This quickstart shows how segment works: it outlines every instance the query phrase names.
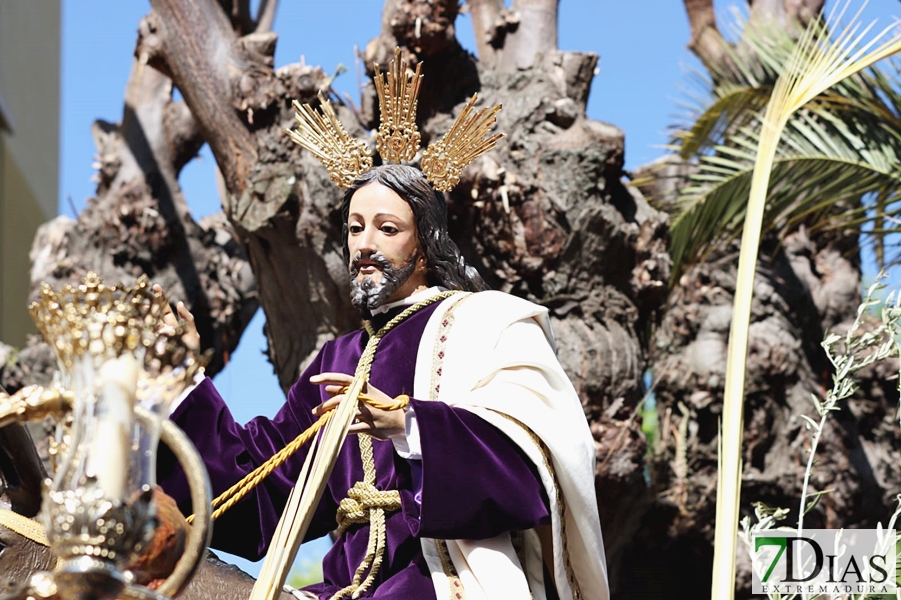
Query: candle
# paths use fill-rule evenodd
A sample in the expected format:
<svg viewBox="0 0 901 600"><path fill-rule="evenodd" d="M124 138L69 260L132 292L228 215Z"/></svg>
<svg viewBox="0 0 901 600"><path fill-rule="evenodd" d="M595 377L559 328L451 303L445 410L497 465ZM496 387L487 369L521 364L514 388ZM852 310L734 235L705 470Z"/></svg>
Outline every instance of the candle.
<svg viewBox="0 0 901 600"><path fill-rule="evenodd" d="M96 420L93 437L89 442L89 454L87 458L87 473L96 477L99 485L107 498L125 500L125 495L131 446L131 436L133 424L133 413L139 366L137 359L132 354L125 354L119 357L107 360L100 368L99 396L94 416Z"/></svg>

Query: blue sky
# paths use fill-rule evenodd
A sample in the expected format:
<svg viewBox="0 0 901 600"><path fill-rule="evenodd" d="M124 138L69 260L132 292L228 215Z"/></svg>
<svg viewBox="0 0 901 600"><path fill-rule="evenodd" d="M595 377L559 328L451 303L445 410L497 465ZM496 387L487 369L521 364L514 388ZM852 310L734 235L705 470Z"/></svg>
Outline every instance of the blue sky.
<svg viewBox="0 0 901 600"><path fill-rule="evenodd" d="M667 128L679 112L688 86L688 74L698 63L685 48L690 36L683 5L679 0L560 0L559 48L599 53L599 69L593 83L587 112L591 118L614 124L626 133L626 168L634 168L664 154ZM62 98L59 211L68 216L82 209L95 188L90 181L95 148L89 131L94 120L118 121L122 114L124 89L130 69L139 21L150 10L148 2L133 0L63 0ZM303 59L333 72L340 62L350 69L336 80L335 88L357 99L353 46L363 47L379 32L382 2L378 0L281 1L274 28L280 35L275 58L277 67ZM262 331L264 317L260 312L249 326L229 366L216 377L216 384L241 423L259 414L272 415L285 400L263 352L266 346ZM206 148L184 169L181 184L195 219L219 210L211 155ZM872 0L865 11L865 20L879 18L879 26L891 24L901 12L898 0ZM464 46L475 51L468 15L457 21L458 36ZM717 0L716 6L721 18L721 29L739 2L732 0ZM259 566L240 561L239 565L255 575ZM322 551L322 543L305 551L309 558Z"/></svg>

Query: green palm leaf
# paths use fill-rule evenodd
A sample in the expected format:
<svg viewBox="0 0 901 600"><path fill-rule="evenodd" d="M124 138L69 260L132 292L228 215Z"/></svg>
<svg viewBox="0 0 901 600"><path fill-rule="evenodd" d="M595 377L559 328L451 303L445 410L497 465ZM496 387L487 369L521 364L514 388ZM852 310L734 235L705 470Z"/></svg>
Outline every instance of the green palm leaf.
<svg viewBox="0 0 901 600"><path fill-rule="evenodd" d="M689 108L690 113L681 127L677 126L674 136L680 156L685 159L708 152L718 140L723 140L765 108L772 92L772 88L784 64L788 62L796 42L784 29L763 28L738 21L735 28L743 30L741 51L731 47L725 48L728 55L726 66L713 73L712 77L695 72L696 87L702 88L696 106Z"/></svg>
<svg viewBox="0 0 901 600"><path fill-rule="evenodd" d="M748 117L749 112L755 113L761 111L768 101L772 90L770 86L737 85L729 83L718 86L716 99L698 118L687 132L677 132L676 135L679 140L678 150L684 160L708 151L713 140L722 139L735 128L737 122Z"/></svg>
<svg viewBox="0 0 901 600"><path fill-rule="evenodd" d="M810 101L801 112L791 116L775 153L773 178L764 212L763 231L779 230L780 234L802 222L810 229L852 227L869 231L880 263L884 264L885 235L901 231L896 194L879 191L898 188L897 156L901 156L901 97L898 92L898 65L892 64L892 73L874 67L837 82L830 90ZM673 282L687 265L704 257L708 250L734 238L741 232L760 133L761 114L779 76L792 61L797 44L783 28L745 27L742 39L743 51L732 51L729 70L716 74L705 104L695 107L694 118L674 133L674 147L683 159L693 159L697 169L683 185L673 219L670 250L674 261ZM825 25L812 24L810 34L824 40L828 34ZM846 42L860 36L858 25L843 32ZM860 206L859 199L868 194L876 201Z"/></svg>
<svg viewBox="0 0 901 600"><path fill-rule="evenodd" d="M901 188L901 141L896 130L878 121L880 115L871 113L866 120L858 113L857 122L847 122L830 111L830 102L799 111L788 123L776 151L763 221L764 230L790 230L803 221L813 228L859 225L867 208L856 201L867 194L876 193L879 200L871 210L871 219L882 221L891 217L901 217L901 205L898 201ZM698 257L714 242L737 238L743 226L760 133L760 125L745 127L729 138L729 144L715 145L714 153L699 157L698 168L679 198L679 211L674 218L671 229L671 254L675 264L685 264ZM833 210L844 203L853 207L841 212Z"/></svg>

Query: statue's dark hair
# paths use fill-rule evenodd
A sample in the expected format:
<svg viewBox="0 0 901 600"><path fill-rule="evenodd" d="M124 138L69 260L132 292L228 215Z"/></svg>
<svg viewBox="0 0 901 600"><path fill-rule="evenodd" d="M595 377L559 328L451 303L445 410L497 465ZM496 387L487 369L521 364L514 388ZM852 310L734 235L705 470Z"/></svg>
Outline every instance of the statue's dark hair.
<svg viewBox="0 0 901 600"><path fill-rule="evenodd" d="M434 190L423 173L416 168L404 165L391 164L374 167L363 173L343 195L342 212L344 242L343 247L345 264L349 264L350 259L347 241L347 226L351 199L355 192L366 185L377 182L392 190L408 203L414 215L419 244L427 265L429 285L437 285L456 290L481 291L489 288L476 269L466 263L457 246L449 237L447 229L447 208L443 197Z"/></svg>

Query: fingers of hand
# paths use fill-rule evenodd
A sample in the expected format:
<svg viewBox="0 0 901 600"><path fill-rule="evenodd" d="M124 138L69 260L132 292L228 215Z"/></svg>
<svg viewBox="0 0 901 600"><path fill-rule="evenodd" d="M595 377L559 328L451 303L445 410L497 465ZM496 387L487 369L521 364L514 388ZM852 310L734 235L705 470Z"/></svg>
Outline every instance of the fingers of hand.
<svg viewBox="0 0 901 600"><path fill-rule="evenodd" d="M356 418L347 431L351 434L365 433L382 440L404 435L405 429L405 423L402 411L385 411L367 406L362 404L357 412Z"/></svg>
<svg viewBox="0 0 901 600"><path fill-rule="evenodd" d="M163 313L163 320L167 319L168 317L175 318L172 314L172 306L167 300L164 304ZM153 284L152 289L153 293L157 295L163 296L164 300L166 297L161 286L158 284Z"/></svg>
<svg viewBox="0 0 901 600"><path fill-rule="evenodd" d="M354 378L350 375L342 373L322 373L311 377L309 381L315 385L337 385L343 387L351 384Z"/></svg>
<svg viewBox="0 0 901 600"><path fill-rule="evenodd" d="M372 431L372 427L368 423L362 422L356 422L351 425L348 430L348 434L370 433Z"/></svg>
<svg viewBox="0 0 901 600"><path fill-rule="evenodd" d="M168 335L173 335L178 324L176 316L172 313L170 305L167 303L161 318L161 323L159 327L159 332ZM159 288L159 286L155 284L154 289Z"/></svg>
<svg viewBox="0 0 901 600"><path fill-rule="evenodd" d="M357 418L361 421L372 423L374 419L373 411L364 403L360 402L358 406L357 414Z"/></svg>
<svg viewBox="0 0 901 600"><path fill-rule="evenodd" d="M312 414L319 416L328 412L335 409L345 397L343 394L333 396L333 397L312 409Z"/></svg>
<svg viewBox="0 0 901 600"><path fill-rule="evenodd" d="M376 417L366 404L360 402L352 424L348 433L361 433L359 432L373 433L377 430L378 426L375 421Z"/></svg>
<svg viewBox="0 0 901 600"><path fill-rule="evenodd" d="M177 304L176 309L185 326L185 335L184 340L188 345L199 346L200 344L200 337L195 323L195 319L192 313L187 308L184 303L180 301Z"/></svg>
<svg viewBox="0 0 901 600"><path fill-rule="evenodd" d="M185 322L189 324L193 324L195 320L192 313L188 310L183 301L178 301L176 308L178 314Z"/></svg>
<svg viewBox="0 0 901 600"><path fill-rule="evenodd" d="M190 317L190 322L193 322L193 316L185 307L183 302L179 302L176 308L178 312L178 316L173 311L172 306L169 302L166 302L163 310L162 319L163 323L169 327L176 327L178 324L178 318L180 317L184 320L189 320L188 317ZM152 288L155 294L164 295L162 288L159 284L154 284Z"/></svg>
<svg viewBox="0 0 901 600"><path fill-rule="evenodd" d="M331 383L325 385L324 389L327 393L331 395L346 394L349 390L349 386L345 385L335 384Z"/></svg>
<svg viewBox="0 0 901 600"><path fill-rule="evenodd" d="M174 328L179 324L174 314L170 311L163 315L162 320L165 325L169 327Z"/></svg>
<svg viewBox="0 0 901 600"><path fill-rule="evenodd" d="M383 405L391 404L394 400L377 388L373 386L369 385L364 391L367 397Z"/></svg>

